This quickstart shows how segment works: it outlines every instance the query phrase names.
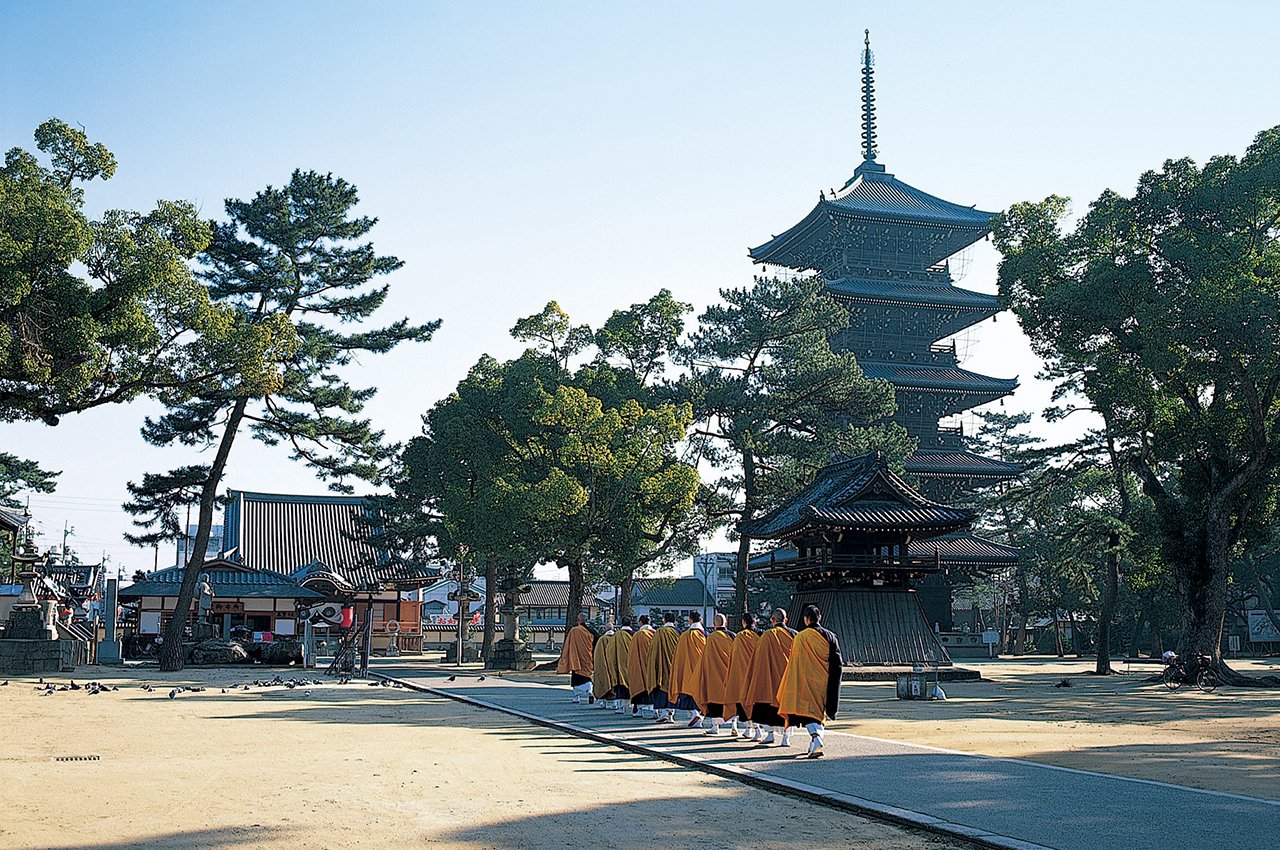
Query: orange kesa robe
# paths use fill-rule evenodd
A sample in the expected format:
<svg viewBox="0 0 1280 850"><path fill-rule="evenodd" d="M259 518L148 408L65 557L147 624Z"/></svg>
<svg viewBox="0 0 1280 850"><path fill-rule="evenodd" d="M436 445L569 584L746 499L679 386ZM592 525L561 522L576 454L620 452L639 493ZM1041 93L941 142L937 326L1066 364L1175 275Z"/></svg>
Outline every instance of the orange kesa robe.
<svg viewBox="0 0 1280 850"><path fill-rule="evenodd" d="M687 695L696 701L699 693L701 674L701 663L707 639L706 633L702 628L690 627L679 636L673 661L667 692L673 701L678 695Z"/></svg>
<svg viewBox="0 0 1280 850"><path fill-rule="evenodd" d="M593 691L599 699L610 699L611 691L616 683L614 679L609 659L610 647L613 641L613 636L607 633L597 639L593 652Z"/></svg>
<svg viewBox="0 0 1280 850"><path fill-rule="evenodd" d="M630 692L629 665L629 660L633 637L632 633L624 629L620 629L614 633L609 656L611 671L615 684L626 686Z"/></svg>
<svg viewBox="0 0 1280 850"><path fill-rule="evenodd" d="M785 671L792 647L793 637L788 629L779 626L771 628L761 635L751 664L743 705L747 707L759 704L778 706L778 689Z"/></svg>
<svg viewBox="0 0 1280 850"><path fill-rule="evenodd" d="M720 716L724 719L730 719L734 714L734 708L727 698L727 683L734 640L733 636L724 629L714 629L707 638L702 658L700 682L695 698L704 713L707 713L709 704L716 704L722 706Z"/></svg>
<svg viewBox="0 0 1280 850"><path fill-rule="evenodd" d="M654 630L647 628L640 628L635 634L632 639L627 661L628 682L633 698L652 689L647 685L646 666L648 651L655 634Z"/></svg>
<svg viewBox="0 0 1280 850"><path fill-rule="evenodd" d="M575 673L588 679L592 677L594 666L594 634L583 625L576 625L568 631L562 652L557 664L557 673Z"/></svg>
<svg viewBox="0 0 1280 850"><path fill-rule="evenodd" d="M745 630L737 633L734 638L726 689L726 703L735 706L742 704L744 711L750 712L750 705L746 699L746 691L750 670L760 635L753 630Z"/></svg>
<svg viewBox="0 0 1280 850"><path fill-rule="evenodd" d="M805 628L796 635L792 646L790 658L778 690L779 713L790 719L800 718L819 723L834 717L837 709L841 668L838 644L833 635L824 629ZM788 725L799 725L798 721Z"/></svg>
<svg viewBox="0 0 1280 850"><path fill-rule="evenodd" d="M667 624L655 632L654 638L650 644L646 660L646 671L645 680L648 691L663 689L674 702L674 696L668 690L676 648L680 636L678 631L673 625Z"/></svg>

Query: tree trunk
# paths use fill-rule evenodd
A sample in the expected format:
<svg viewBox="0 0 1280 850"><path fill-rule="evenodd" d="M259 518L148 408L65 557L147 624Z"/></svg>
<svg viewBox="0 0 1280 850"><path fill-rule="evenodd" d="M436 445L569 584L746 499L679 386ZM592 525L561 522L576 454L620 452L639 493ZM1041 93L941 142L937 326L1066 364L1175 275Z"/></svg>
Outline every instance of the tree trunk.
<svg viewBox="0 0 1280 850"><path fill-rule="evenodd" d="M1229 570L1229 518L1223 509L1211 505L1208 513L1199 551L1190 553L1179 571L1182 593L1184 627L1178 651L1182 655L1201 654L1208 655L1217 663L1221 663L1221 639L1227 605L1227 582Z"/></svg>
<svg viewBox="0 0 1280 850"><path fill-rule="evenodd" d="M1120 550L1120 534L1113 530L1108 536L1108 543L1105 561L1105 580L1099 615L1095 672L1100 675L1113 673L1110 662L1112 625L1116 607L1118 594Z"/></svg>
<svg viewBox="0 0 1280 850"><path fill-rule="evenodd" d="M747 450L742 452L744 500L738 526L740 536L735 575L735 608L739 614L748 612L747 584L750 546L750 538L741 531L754 517L757 484L754 457L751 451Z"/></svg>
<svg viewBox="0 0 1280 850"><path fill-rule="evenodd" d="M619 585L618 606L617 615L620 623L622 617L633 618L632 599L634 584L634 572L626 574Z"/></svg>
<svg viewBox="0 0 1280 850"><path fill-rule="evenodd" d="M1144 610L1139 609L1133 628L1128 653L1128 657L1135 658L1139 656L1139 643L1145 616Z"/></svg>
<svg viewBox="0 0 1280 850"><path fill-rule="evenodd" d="M1060 658L1064 656L1063 641L1060 618L1055 610L1054 619L1054 627L1056 655Z"/></svg>
<svg viewBox="0 0 1280 850"><path fill-rule="evenodd" d="M186 622L189 618L197 580L203 568L207 553L217 495L233 443L246 410L248 399L242 397L235 404L229 416L207 479L202 487L199 503L198 528L183 575L172 619L168 625L159 656L160 671L171 672L183 670L184 655L182 646Z"/></svg>
<svg viewBox="0 0 1280 850"><path fill-rule="evenodd" d="M582 609L584 596L584 575L583 566L579 563L569 563L567 566L569 575L568 588L568 604L565 627L567 636L568 630L576 625L578 616Z"/></svg>
<svg viewBox="0 0 1280 850"><path fill-rule="evenodd" d="M1029 617L1029 590L1025 574L1020 565L1017 574L1020 622L1015 647L1012 651L1016 656L1026 653L1027 629L1027 624Z"/></svg>
<svg viewBox="0 0 1280 850"><path fill-rule="evenodd" d="M484 570L486 584L484 606L484 630L482 650L482 658L487 662L491 655L495 641L497 612L496 603L497 586L498 580L496 559L486 556ZM508 637L514 640L514 635Z"/></svg>

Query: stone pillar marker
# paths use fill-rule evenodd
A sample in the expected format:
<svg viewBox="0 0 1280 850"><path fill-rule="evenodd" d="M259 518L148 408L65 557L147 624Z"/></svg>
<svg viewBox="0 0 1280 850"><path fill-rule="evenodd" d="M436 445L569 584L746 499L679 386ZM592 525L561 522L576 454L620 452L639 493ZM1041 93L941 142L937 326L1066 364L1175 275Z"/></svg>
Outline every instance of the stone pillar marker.
<svg viewBox="0 0 1280 850"><path fill-rule="evenodd" d="M98 662L104 664L119 664L123 663L121 643L117 634L118 578L109 578L106 582L105 596L103 605L104 613L104 638L99 643L97 653Z"/></svg>
<svg viewBox="0 0 1280 850"><path fill-rule="evenodd" d="M520 596L530 590L530 585L518 582L506 582L502 588L504 598L500 612L503 618L504 630L504 637L496 642L487 665L487 669L504 670L530 670L535 666L531 649L519 638L519 628Z"/></svg>

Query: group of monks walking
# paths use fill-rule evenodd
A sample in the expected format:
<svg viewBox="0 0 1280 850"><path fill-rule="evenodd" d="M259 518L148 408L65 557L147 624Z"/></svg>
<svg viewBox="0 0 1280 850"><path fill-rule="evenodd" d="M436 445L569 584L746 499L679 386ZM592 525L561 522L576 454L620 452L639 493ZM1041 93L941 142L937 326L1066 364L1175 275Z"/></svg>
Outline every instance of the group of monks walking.
<svg viewBox="0 0 1280 850"><path fill-rule="evenodd" d="M774 610L768 630L758 631L754 614L742 614L738 632L729 632L724 614L715 614L713 628L708 632L697 612L691 612L689 625L681 632L672 613L663 614L661 626L655 628L647 615L641 615L634 626L628 617L599 635L587 627L585 615L568 632L557 670L570 675L574 703L585 703L661 724L675 724L678 712L689 712L688 727L704 727L706 735L719 735L727 723L729 735L762 745L791 746L791 730L804 727L811 736L807 756L822 757L825 722L837 715L842 662L837 636L821 626L821 613L816 605L803 606L800 631L788 627L786 610Z"/></svg>

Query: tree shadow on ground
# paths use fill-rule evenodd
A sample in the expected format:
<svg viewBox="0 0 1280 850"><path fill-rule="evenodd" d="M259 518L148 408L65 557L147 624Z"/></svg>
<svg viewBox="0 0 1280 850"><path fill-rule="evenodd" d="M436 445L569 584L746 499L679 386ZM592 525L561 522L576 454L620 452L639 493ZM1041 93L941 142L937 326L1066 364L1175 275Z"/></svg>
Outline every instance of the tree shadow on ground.
<svg viewBox="0 0 1280 850"><path fill-rule="evenodd" d="M166 832L147 835L137 835L116 841L96 841L70 844L56 843L45 845L50 850L136 850L143 847L158 850L216 850L220 848L259 847L264 842L278 842L283 844L287 841L290 831L279 827L252 825L237 826Z"/></svg>
<svg viewBox="0 0 1280 850"><path fill-rule="evenodd" d="M699 798L671 797L602 804L586 802L574 810L547 814L514 817L495 823L464 826L439 836L444 842L500 850L563 850L567 847L586 846L603 850L652 846L673 848L706 847L752 850L824 850L828 848L871 848L875 850L977 850L965 843L794 801L769 801L769 817L758 817L757 790L742 788Z"/></svg>

